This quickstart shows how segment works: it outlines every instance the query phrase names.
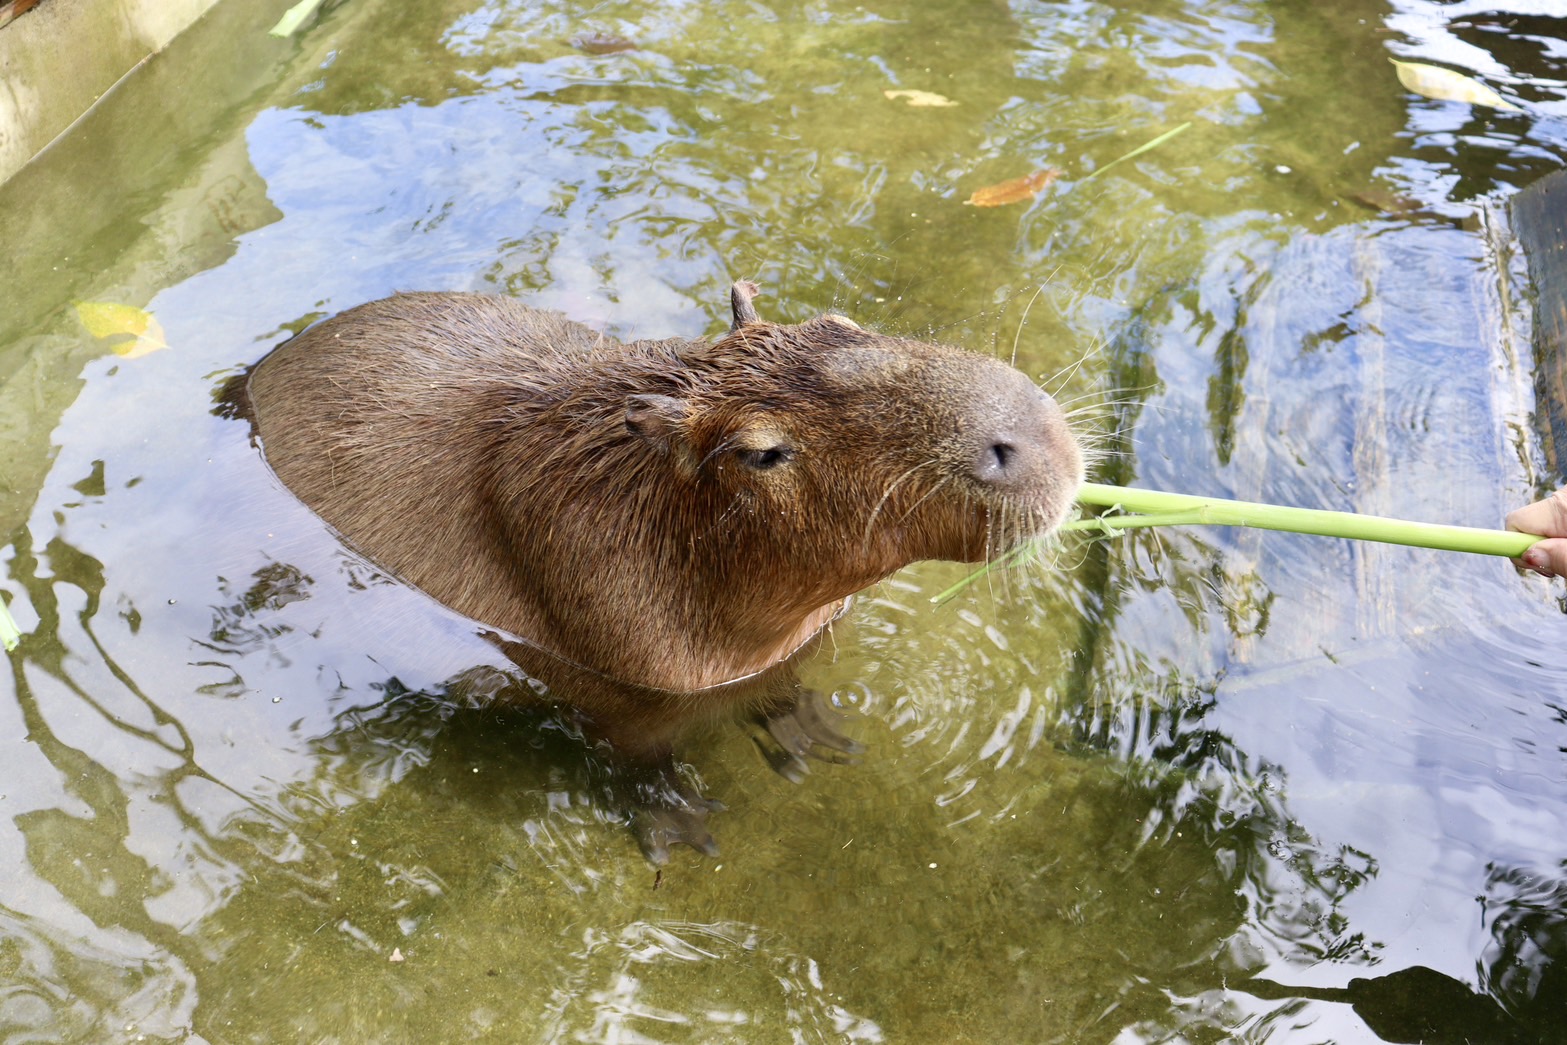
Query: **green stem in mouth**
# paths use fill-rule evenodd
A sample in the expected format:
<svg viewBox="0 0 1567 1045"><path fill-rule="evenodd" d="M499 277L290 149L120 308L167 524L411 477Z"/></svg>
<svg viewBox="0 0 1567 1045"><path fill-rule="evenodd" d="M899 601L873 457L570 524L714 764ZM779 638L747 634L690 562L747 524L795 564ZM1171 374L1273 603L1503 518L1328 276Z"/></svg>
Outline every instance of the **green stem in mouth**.
<svg viewBox="0 0 1567 1045"><path fill-rule="evenodd" d="M1346 512L1291 507L1090 483L1082 485L1077 498L1079 504L1108 509L1106 513L1061 524L1057 532L1089 532L1109 536L1130 529L1167 525L1207 525L1240 526L1460 552L1516 558L1542 538L1534 535L1502 530L1424 523ZM1029 541L933 597L932 602L945 602L994 567L1009 564L1039 548L1041 541Z"/></svg>

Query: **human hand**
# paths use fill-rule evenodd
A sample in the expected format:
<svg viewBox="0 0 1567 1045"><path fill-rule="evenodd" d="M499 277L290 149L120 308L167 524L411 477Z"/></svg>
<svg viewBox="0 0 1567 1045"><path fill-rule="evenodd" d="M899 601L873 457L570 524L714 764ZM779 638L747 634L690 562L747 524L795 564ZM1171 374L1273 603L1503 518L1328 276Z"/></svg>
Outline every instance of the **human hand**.
<svg viewBox="0 0 1567 1045"><path fill-rule="evenodd" d="M1548 577L1567 576L1567 487L1542 500L1513 511L1506 518L1506 526L1509 530L1540 535L1546 538L1532 546L1519 558L1514 560L1516 565Z"/></svg>

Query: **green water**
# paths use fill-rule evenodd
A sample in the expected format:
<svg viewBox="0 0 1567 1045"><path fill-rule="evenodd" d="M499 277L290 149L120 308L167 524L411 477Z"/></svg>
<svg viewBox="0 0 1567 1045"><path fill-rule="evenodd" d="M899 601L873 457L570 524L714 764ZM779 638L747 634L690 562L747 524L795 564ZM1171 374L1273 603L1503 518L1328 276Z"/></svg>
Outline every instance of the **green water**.
<svg viewBox="0 0 1567 1045"><path fill-rule="evenodd" d="M1502 16L1417 2L551 4L345 0L291 41L265 35L286 4L223 5L0 192L0 590L26 636L0 688L0 1032L8 1041L744 1041L1035 1042L1553 1040L1567 1031L1566 643L1557 591L1492 561L1273 534L1191 531L1084 544L931 606L961 568L923 563L864 595L806 674L847 709L870 754L792 785L773 774L740 727L694 738L682 753L721 812L717 860L681 848L658 875L589 785L581 754L551 721L482 701L497 656L463 622L349 555L269 477L241 426L213 408L221 382L318 317L399 289L474 289L515 294L627 337L720 332L732 279L758 279L763 317L794 321L831 308L868 325L1005 356L1084 411L1101 481L1487 526L1550 483L1535 428L1528 286L1501 200L1567 160L1566 25L1526 2ZM1521 116L1414 98L1394 81L1388 56L1466 65L1535 107ZM156 316L170 348L123 360L83 329L76 301L130 304ZM1052 166L1063 175L1035 201L988 210L961 205L973 190ZM1190 130L1091 181L1083 176L1186 120ZM596 55L572 42L593 32L623 37L633 49ZM917 109L882 93L908 88L958 103Z"/></svg>

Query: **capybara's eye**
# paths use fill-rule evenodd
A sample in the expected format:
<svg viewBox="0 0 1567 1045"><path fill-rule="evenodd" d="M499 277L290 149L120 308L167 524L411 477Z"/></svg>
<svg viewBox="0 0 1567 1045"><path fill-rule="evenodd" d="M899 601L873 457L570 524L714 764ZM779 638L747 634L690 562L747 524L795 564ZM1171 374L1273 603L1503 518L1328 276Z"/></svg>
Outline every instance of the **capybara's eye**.
<svg viewBox="0 0 1567 1045"><path fill-rule="evenodd" d="M738 451L739 460L748 467L758 471L771 469L792 460L793 451L785 446L773 446L759 449L742 449Z"/></svg>

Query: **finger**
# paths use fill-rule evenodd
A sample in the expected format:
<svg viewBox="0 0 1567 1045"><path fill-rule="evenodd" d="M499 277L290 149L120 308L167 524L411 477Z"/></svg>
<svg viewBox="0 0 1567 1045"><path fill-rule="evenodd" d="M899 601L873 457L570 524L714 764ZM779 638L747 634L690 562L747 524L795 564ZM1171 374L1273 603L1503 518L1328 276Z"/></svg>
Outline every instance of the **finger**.
<svg viewBox="0 0 1567 1045"><path fill-rule="evenodd" d="M1567 537L1567 488L1563 488L1544 499L1510 513L1506 518L1506 527L1511 530L1551 537Z"/></svg>
<svg viewBox="0 0 1567 1045"><path fill-rule="evenodd" d="M1514 563L1547 577L1567 576L1567 539L1555 538L1541 541L1531 547Z"/></svg>

